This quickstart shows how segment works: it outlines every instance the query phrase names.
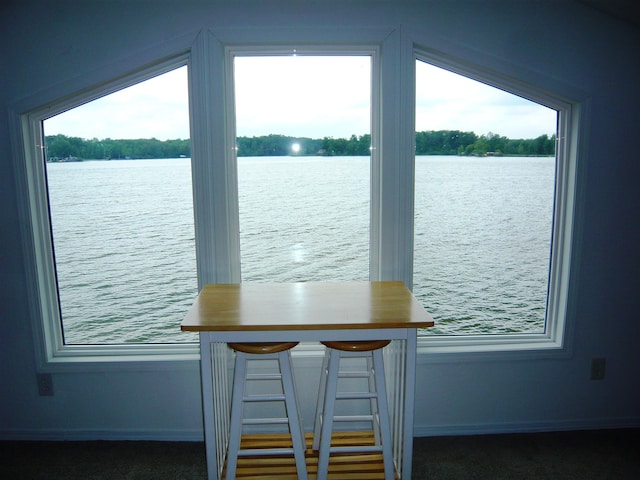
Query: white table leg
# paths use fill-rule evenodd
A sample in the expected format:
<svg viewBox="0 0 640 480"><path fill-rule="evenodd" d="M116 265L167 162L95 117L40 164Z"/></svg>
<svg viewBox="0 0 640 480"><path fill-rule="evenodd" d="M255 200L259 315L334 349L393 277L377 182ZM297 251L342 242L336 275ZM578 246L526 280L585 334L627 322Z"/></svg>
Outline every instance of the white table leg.
<svg viewBox="0 0 640 480"><path fill-rule="evenodd" d="M403 460L402 471L402 479L411 480L412 470L413 426L414 419L415 397L416 366L417 352L417 329L408 329L405 350L406 373L404 385L404 422L403 443L404 441L402 456Z"/></svg>
<svg viewBox="0 0 640 480"><path fill-rule="evenodd" d="M200 333L200 352L201 358L200 362L201 374L202 402L206 453L208 480L219 480L220 476L217 463L217 443L216 434L214 426L214 400L212 368L212 360L211 349L212 345L209 341L207 333Z"/></svg>

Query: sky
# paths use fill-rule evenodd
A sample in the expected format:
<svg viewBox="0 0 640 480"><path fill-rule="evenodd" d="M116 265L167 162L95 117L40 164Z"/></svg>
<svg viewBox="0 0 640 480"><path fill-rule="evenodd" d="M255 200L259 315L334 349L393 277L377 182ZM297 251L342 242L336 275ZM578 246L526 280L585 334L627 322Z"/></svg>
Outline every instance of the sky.
<svg viewBox="0 0 640 480"><path fill-rule="evenodd" d="M551 135L556 132L556 111L496 88L428 64L419 60L416 65L416 131L441 130L450 130L472 131L480 135L491 132L511 139L535 138L543 134Z"/></svg>
<svg viewBox="0 0 640 480"><path fill-rule="evenodd" d="M369 56L284 56L262 57L236 57L234 66L236 126L237 136L256 136L276 134L298 137L321 138L326 137L343 138L370 133L371 71ZM511 138L534 138L540 135L555 133L556 111L419 61L416 70L416 130L452 130L473 131L478 134L494 133ZM45 135L61 134L89 139L98 138L126 139L131 138L184 139L189 137L187 67L182 67L45 120Z"/></svg>

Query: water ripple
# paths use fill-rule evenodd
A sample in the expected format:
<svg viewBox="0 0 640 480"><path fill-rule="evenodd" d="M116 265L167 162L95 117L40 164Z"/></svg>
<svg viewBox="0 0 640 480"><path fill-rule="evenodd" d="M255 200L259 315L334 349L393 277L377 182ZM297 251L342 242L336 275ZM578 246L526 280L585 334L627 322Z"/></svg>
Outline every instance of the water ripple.
<svg viewBox="0 0 640 480"><path fill-rule="evenodd" d="M179 331L179 324L197 292L190 161L172 160L89 162L47 165L58 280L66 343L188 342L197 338ZM437 326L427 332L433 334L541 332L544 328L552 216L554 159L417 157L416 166L414 293L435 318ZM370 170L368 158L240 158L238 175L240 203L242 281L368 280L369 276L369 226Z"/></svg>

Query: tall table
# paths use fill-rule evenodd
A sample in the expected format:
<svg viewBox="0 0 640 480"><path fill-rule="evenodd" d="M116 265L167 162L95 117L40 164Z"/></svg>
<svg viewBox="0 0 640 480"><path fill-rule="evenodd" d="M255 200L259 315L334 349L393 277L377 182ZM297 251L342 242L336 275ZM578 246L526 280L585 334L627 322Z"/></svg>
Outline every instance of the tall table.
<svg viewBox="0 0 640 480"><path fill-rule="evenodd" d="M310 342L338 340L393 340L384 350L395 467L401 479L411 479L417 329L434 326L433 320L402 282L310 282L305 283L266 283L210 284L203 288L181 324L181 330L199 332L200 342L204 426L209 480L221 479L228 441L231 388L229 384L231 360L233 353L225 344L231 342L282 342L287 341Z"/></svg>

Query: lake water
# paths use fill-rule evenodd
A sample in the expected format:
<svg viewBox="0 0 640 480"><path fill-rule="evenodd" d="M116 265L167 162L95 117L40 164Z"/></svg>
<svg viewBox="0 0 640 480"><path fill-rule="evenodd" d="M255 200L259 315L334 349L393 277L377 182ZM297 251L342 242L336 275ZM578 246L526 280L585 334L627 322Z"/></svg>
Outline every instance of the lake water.
<svg viewBox="0 0 640 480"><path fill-rule="evenodd" d="M179 332L179 322L197 294L190 161L186 159L101 161L47 164L53 231L65 340L69 344L196 341L195 335ZM414 292L437 322L429 334L541 332L544 328L553 200L554 158L475 158L438 156L416 158L416 203ZM238 159L242 279L246 281L368 280L369 258L369 158L358 157L275 157Z"/></svg>

